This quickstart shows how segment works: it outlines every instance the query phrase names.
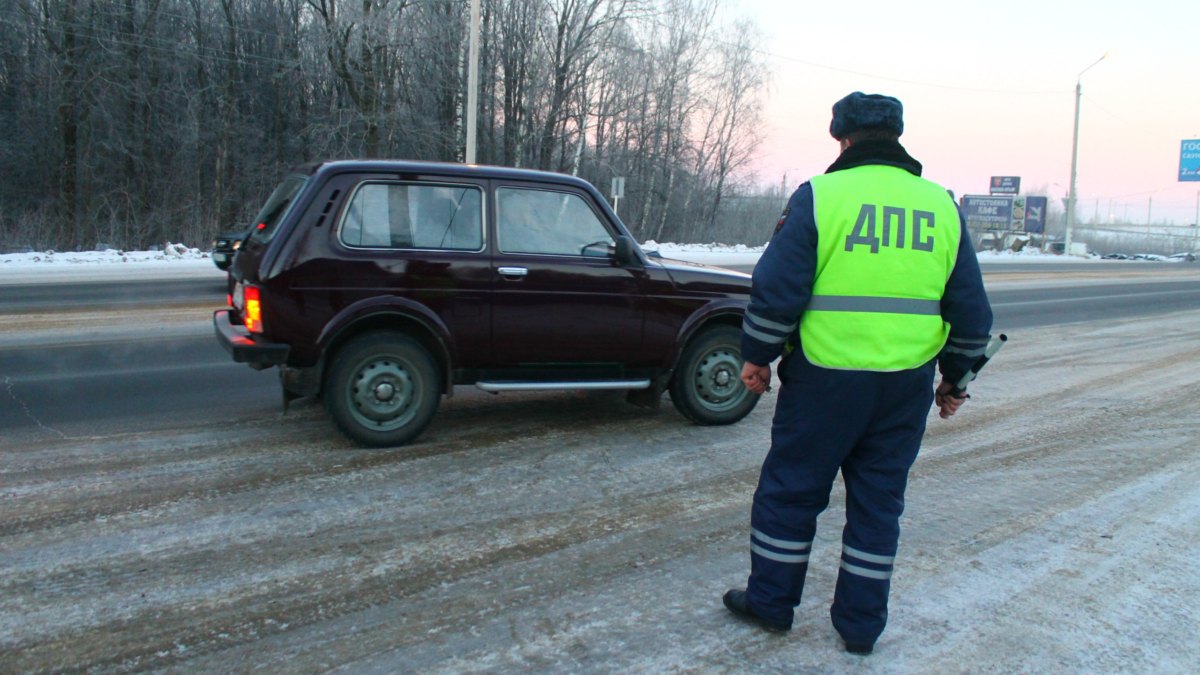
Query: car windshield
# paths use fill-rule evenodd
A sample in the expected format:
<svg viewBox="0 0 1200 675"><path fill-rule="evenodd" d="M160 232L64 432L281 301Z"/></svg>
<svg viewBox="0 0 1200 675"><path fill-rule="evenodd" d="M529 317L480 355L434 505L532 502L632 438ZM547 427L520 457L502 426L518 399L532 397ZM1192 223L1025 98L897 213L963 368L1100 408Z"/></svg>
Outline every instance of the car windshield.
<svg viewBox="0 0 1200 675"><path fill-rule="evenodd" d="M291 175L280 184L271 195L256 217L252 225L252 235L255 240L264 243L269 242L272 238L278 225L286 214L294 199L307 181L307 177L300 175Z"/></svg>

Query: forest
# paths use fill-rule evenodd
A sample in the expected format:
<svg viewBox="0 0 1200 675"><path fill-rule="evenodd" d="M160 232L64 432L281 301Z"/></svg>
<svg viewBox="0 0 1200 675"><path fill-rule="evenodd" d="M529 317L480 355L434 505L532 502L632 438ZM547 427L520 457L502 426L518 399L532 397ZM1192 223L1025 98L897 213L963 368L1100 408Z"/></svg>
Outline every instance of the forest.
<svg viewBox="0 0 1200 675"><path fill-rule="evenodd" d="M354 157L460 162L464 160L469 1L459 0L0 0L0 252L105 248L144 249L169 241L204 247L216 233L244 229L265 196L293 165ZM478 162L579 175L607 194L612 177L627 177L619 215L639 240L762 244L768 238L784 199L781 191L760 189L749 167L762 135L761 111L770 76L754 23L728 18L719 0L481 0Z"/></svg>

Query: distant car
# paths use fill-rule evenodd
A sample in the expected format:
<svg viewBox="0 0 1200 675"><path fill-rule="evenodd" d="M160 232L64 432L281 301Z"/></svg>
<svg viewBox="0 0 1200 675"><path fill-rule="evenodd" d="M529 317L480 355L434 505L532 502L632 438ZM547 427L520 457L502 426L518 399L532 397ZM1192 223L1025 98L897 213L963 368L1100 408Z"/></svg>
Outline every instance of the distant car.
<svg viewBox="0 0 1200 675"><path fill-rule="evenodd" d="M1184 252L1168 256L1168 260L1190 262L1196 262L1196 257L1193 253L1189 252Z"/></svg>
<svg viewBox="0 0 1200 675"><path fill-rule="evenodd" d="M1102 259L1109 260L1128 260L1131 258L1127 255L1118 253L1103 255Z"/></svg>
<svg viewBox="0 0 1200 675"><path fill-rule="evenodd" d="M288 176L265 204L229 271L231 307L213 315L218 340L234 359L257 369L280 366L285 399L319 395L341 433L365 447L388 447L406 443L422 432L454 385L471 385L488 392L587 389L628 390L630 403L656 408L665 390L684 417L700 425L732 424L747 416L760 398L742 384L741 329L752 281L748 274L646 255L594 186L573 176L508 168L394 161L341 161L301 167Z"/></svg>
<svg viewBox="0 0 1200 675"><path fill-rule="evenodd" d="M242 243L249 234L250 230L219 235L212 241L212 259L218 269L227 270L232 264L235 255Z"/></svg>
<svg viewBox="0 0 1200 675"><path fill-rule="evenodd" d="M1131 257L1132 260L1161 262L1167 260L1167 258L1163 256L1155 254L1136 254Z"/></svg>

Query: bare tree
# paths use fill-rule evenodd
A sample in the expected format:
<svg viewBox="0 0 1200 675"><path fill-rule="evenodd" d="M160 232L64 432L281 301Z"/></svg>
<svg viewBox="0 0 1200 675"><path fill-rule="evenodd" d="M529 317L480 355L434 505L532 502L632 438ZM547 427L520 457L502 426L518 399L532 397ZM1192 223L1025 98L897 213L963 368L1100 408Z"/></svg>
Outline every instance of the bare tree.
<svg viewBox="0 0 1200 675"><path fill-rule="evenodd" d="M459 161L463 155L468 0L11 0L0 39L0 197L0 250L110 245L140 248L168 240L202 244L216 232L240 228L291 165L337 157L389 157ZM606 188L612 176L627 176L626 219L637 237L760 239L744 222L755 203L748 163L758 137L758 107L765 80L752 26L716 29L713 19L720 0L482 0L479 155L484 162L571 172Z"/></svg>

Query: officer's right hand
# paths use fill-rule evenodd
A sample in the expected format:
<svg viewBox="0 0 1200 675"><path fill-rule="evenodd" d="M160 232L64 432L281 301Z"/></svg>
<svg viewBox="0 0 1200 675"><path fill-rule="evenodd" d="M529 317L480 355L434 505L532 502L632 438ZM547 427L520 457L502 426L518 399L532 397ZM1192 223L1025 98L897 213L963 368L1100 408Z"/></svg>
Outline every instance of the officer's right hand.
<svg viewBox="0 0 1200 675"><path fill-rule="evenodd" d="M749 362L745 362L742 370L741 379L747 388L752 392L760 395L766 392L771 380L771 370L769 366L759 366Z"/></svg>

